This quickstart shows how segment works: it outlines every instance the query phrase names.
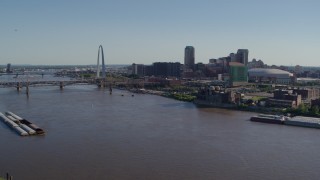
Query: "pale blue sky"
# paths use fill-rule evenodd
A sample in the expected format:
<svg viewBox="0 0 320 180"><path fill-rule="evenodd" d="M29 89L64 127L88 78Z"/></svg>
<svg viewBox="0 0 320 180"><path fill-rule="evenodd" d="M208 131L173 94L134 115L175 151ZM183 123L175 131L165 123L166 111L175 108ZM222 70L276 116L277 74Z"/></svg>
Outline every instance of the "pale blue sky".
<svg viewBox="0 0 320 180"><path fill-rule="evenodd" d="M107 64L124 64L139 63L150 64L157 61L178 61L183 63L185 45L195 46L196 62L207 63L210 58L216 58L226 56L240 48L249 48L249 58L262 59L266 64L319 66L320 40L320 0L193 0L89 0L0 0L0 64L66 64L96 64L98 45L103 44Z"/></svg>

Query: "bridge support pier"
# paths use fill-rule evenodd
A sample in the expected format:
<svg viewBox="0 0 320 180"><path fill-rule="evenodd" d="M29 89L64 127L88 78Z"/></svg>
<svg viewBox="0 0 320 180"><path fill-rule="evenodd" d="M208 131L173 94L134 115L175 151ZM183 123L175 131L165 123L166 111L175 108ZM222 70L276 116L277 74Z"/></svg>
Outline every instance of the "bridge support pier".
<svg viewBox="0 0 320 180"><path fill-rule="evenodd" d="M104 80L100 80L99 84L98 82L98 87L100 88L104 88L105 87L105 83Z"/></svg>
<svg viewBox="0 0 320 180"><path fill-rule="evenodd" d="M29 82L27 82L26 85L26 93L29 98Z"/></svg>
<svg viewBox="0 0 320 180"><path fill-rule="evenodd" d="M64 85L64 83L62 82L61 81L59 86L61 91L62 89L63 91Z"/></svg>
<svg viewBox="0 0 320 180"><path fill-rule="evenodd" d="M22 87L21 82L18 82L16 87L18 92L19 91L20 91Z"/></svg>

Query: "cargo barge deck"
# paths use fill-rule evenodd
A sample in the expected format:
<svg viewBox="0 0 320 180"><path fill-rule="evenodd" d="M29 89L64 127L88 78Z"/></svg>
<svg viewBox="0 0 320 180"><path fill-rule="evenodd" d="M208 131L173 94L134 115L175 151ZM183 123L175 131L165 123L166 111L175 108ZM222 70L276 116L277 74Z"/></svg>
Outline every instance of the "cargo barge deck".
<svg viewBox="0 0 320 180"><path fill-rule="evenodd" d="M259 114L259 115L251 117L250 120L256 122L260 122L274 124L288 125L295 126L303 127L316 128L320 128L320 118L316 118L300 116L290 117L277 115Z"/></svg>
<svg viewBox="0 0 320 180"><path fill-rule="evenodd" d="M263 114L259 114L259 115L251 117L250 120L256 122L270 123L273 124L284 124L285 118L284 116L273 115Z"/></svg>
<svg viewBox="0 0 320 180"><path fill-rule="evenodd" d="M44 130L32 123L25 119L24 119L17 115L9 111L8 111L4 114L0 112L0 119L11 128L17 132L20 136L37 135L43 135L45 134Z"/></svg>

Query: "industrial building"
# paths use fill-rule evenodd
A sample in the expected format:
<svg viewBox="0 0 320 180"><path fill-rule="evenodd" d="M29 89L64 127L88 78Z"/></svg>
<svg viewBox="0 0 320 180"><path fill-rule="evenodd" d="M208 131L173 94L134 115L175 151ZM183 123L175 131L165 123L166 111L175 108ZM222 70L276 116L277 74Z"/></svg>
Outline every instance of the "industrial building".
<svg viewBox="0 0 320 180"><path fill-rule="evenodd" d="M301 95L302 100L305 100L310 102L312 100L318 99L320 95L320 92L318 88L299 88L297 89L293 89L293 93L295 93Z"/></svg>
<svg viewBox="0 0 320 180"><path fill-rule="evenodd" d="M273 98L269 98L268 101L268 105L270 106L277 107L281 107L288 108L286 107L294 108L298 107L302 102L301 97L301 95L294 93L293 94L293 90L284 90L278 89L273 92L274 96Z"/></svg>
<svg viewBox="0 0 320 180"><path fill-rule="evenodd" d="M203 101L208 102L208 104L212 105L216 105L222 107L230 107L235 106L235 104L239 103L241 98L240 99L239 94L232 91L227 91L219 86L206 86L208 87L203 87L199 88L197 96L197 99ZM228 105L232 105L233 106L228 106Z"/></svg>

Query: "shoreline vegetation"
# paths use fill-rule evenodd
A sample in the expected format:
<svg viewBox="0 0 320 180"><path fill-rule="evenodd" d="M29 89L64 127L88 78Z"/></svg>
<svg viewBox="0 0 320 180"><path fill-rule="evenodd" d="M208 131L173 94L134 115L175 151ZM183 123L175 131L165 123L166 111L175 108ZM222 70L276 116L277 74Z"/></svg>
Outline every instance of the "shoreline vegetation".
<svg viewBox="0 0 320 180"><path fill-rule="evenodd" d="M177 93L173 94L166 94L162 95L162 96L175 99L176 100L189 102L193 102L196 98L196 96L190 95L188 94Z"/></svg>
<svg viewBox="0 0 320 180"><path fill-rule="evenodd" d="M299 116L314 117L319 118L320 116L320 108L316 106L312 108L306 105L302 104L300 105L296 108L277 108L273 107L253 106L245 104L235 105L237 104L225 104L227 103L219 104L215 104L211 102L198 100L195 93L193 92L182 92L170 91L166 90L166 91L160 89L155 90L147 89L129 89L130 92L137 93L157 95L181 101L188 102L193 102L197 107L202 108L207 107L226 109L240 111L245 111L259 113L264 113L278 115L295 116Z"/></svg>
<svg viewBox="0 0 320 180"><path fill-rule="evenodd" d="M196 96L191 94L186 93L172 92L168 92L159 90L141 89L129 89L130 92L144 94L148 94L157 95L165 97L170 98L181 101L189 102L193 102L196 98Z"/></svg>

